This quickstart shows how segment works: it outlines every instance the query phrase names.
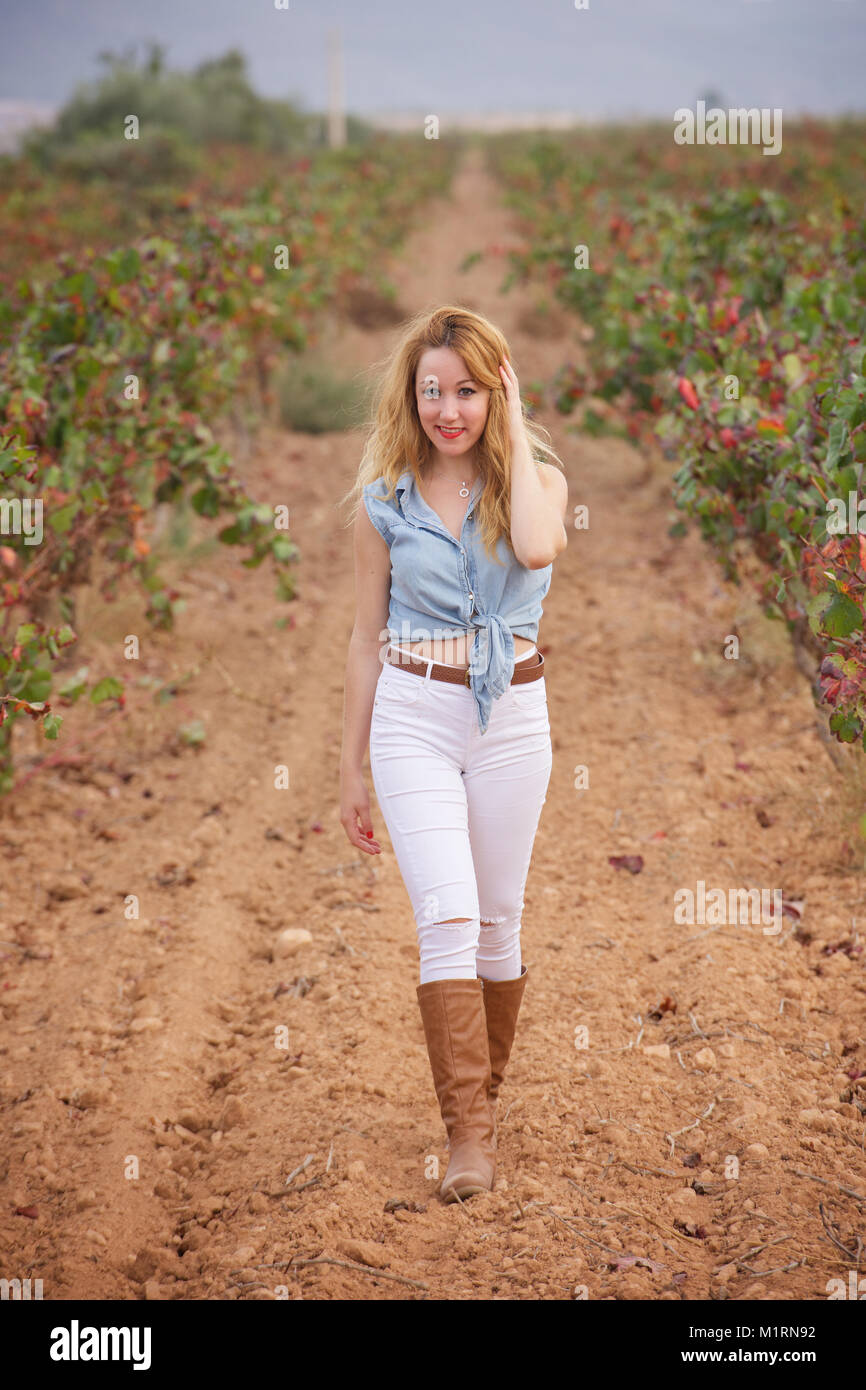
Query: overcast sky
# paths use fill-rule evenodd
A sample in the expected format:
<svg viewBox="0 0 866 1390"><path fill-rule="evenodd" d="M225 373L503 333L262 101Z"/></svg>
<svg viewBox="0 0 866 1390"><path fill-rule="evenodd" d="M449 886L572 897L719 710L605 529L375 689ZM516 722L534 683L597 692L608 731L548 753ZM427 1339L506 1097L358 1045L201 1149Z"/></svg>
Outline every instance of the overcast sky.
<svg viewBox="0 0 866 1390"><path fill-rule="evenodd" d="M866 0L589 0L589 9L578 11L573 0L289 0L285 11L269 0L0 0L0 98L61 104L79 81L98 72L96 54L155 39L167 45L167 66L185 68L237 46L247 55L252 83L262 95L295 98L308 108L324 109L327 94L326 35L335 26L342 34L347 107L355 111L420 109L425 112L571 110L587 118L671 117L676 107L689 106L710 89L719 93L725 106L781 107L787 117L803 112L824 115L866 111Z"/></svg>

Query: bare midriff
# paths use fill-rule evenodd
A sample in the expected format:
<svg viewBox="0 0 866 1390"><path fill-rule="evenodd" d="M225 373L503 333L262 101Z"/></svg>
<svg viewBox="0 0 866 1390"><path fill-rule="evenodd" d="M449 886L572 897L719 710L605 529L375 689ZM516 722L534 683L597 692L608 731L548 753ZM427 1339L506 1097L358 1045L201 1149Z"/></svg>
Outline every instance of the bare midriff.
<svg viewBox="0 0 866 1390"><path fill-rule="evenodd" d="M474 635L473 631L466 634L449 638L427 639L419 641L400 641L394 644L401 649L440 663L468 668ZM514 640L515 659L532 650L537 644L530 639L515 635Z"/></svg>

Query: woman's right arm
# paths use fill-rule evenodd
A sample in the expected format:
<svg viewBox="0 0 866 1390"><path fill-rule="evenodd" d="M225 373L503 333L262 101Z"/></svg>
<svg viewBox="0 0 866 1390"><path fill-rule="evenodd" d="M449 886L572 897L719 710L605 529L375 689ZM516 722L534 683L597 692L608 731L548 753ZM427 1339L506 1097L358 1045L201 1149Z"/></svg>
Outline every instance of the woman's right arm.
<svg viewBox="0 0 866 1390"><path fill-rule="evenodd" d="M340 779L340 819L349 840L353 845L371 854L381 853L381 847L372 835L369 796L363 780L362 767L368 745L375 692L381 668L380 654L388 621L391 574L389 547L371 522L362 501L354 524L354 545L356 616L350 640L346 670Z"/></svg>

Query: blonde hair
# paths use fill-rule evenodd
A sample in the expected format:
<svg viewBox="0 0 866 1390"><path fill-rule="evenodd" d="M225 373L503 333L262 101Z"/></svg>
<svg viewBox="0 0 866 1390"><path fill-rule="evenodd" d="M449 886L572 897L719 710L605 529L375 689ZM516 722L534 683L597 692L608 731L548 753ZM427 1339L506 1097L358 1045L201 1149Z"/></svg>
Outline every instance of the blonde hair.
<svg viewBox="0 0 866 1390"><path fill-rule="evenodd" d="M461 306L450 305L420 312L407 321L397 342L382 365L383 372L373 397L372 416L356 480L339 504L355 499L348 525L353 522L362 503L362 488L381 477L390 500L400 476L408 466L419 479L419 468L433 459L434 447L419 421L416 399L416 377L420 358L426 349L445 347L453 349L462 359L472 379L491 392L487 419L475 453L483 486L476 511L482 542L492 558L499 560L494 548L502 535L510 546L510 484L511 450L507 398L498 365L503 358L513 361L505 336L486 318ZM528 423L521 406L527 437L534 457L541 453L563 466L556 452L542 439L540 429Z"/></svg>

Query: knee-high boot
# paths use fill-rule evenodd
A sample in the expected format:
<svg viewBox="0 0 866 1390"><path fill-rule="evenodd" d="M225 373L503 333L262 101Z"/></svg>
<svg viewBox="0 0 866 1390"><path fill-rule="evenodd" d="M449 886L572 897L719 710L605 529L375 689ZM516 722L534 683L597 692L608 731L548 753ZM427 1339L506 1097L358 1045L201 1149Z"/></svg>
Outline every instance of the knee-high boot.
<svg viewBox="0 0 866 1390"><path fill-rule="evenodd" d="M481 979L433 980L418 986L417 993L434 1084L449 1142L449 1165L439 1191L446 1203L491 1189L495 1170L492 1114L488 1096L491 1074Z"/></svg>
<svg viewBox="0 0 866 1390"><path fill-rule="evenodd" d="M483 987L489 1052L491 1067L491 1082L488 1094L495 1121L499 1092L511 1052L519 1013L528 976L528 971L525 964L520 976L514 979L502 981L483 980Z"/></svg>

